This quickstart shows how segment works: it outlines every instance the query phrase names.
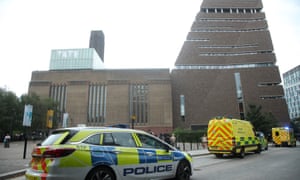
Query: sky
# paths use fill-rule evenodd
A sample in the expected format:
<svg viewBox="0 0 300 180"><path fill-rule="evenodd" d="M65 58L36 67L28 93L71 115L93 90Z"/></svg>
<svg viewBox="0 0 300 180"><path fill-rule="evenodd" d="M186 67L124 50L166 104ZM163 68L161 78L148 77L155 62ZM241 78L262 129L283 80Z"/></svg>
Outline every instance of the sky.
<svg viewBox="0 0 300 180"><path fill-rule="evenodd" d="M202 0L0 0L0 87L13 92L19 96L27 93L32 71L49 71L51 49L88 48L91 30L103 30L105 37L105 46L104 59L106 68L172 68L195 18L200 9ZM299 65L300 31L300 0L263 0L264 10L267 19L277 61L281 75L285 72Z"/></svg>

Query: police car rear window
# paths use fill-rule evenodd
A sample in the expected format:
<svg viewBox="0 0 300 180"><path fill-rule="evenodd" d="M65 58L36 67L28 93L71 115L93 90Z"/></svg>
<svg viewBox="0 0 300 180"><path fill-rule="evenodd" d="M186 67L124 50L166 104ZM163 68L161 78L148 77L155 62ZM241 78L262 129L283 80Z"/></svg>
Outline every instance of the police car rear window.
<svg viewBox="0 0 300 180"><path fill-rule="evenodd" d="M54 132L41 143L42 146L44 146L56 144L65 144L73 135L77 133L77 131L56 131Z"/></svg>

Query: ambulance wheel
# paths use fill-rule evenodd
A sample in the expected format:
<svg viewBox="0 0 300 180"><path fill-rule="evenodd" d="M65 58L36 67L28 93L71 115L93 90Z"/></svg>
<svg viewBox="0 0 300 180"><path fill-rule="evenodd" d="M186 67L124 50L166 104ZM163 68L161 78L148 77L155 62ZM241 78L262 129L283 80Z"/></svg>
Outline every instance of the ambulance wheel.
<svg viewBox="0 0 300 180"><path fill-rule="evenodd" d="M218 158L222 158L223 156L223 154L216 154L214 155Z"/></svg>
<svg viewBox="0 0 300 180"><path fill-rule="evenodd" d="M175 179L178 180L189 180L191 175L191 169L190 164L185 160L181 160L183 161L180 161L177 168L176 175Z"/></svg>
<svg viewBox="0 0 300 180"><path fill-rule="evenodd" d="M114 173L110 168L103 166L99 166L95 168L89 172L86 178L86 180L116 180L115 174Z"/></svg>
<svg viewBox="0 0 300 180"><path fill-rule="evenodd" d="M257 148L258 149L254 152L259 154L260 152L261 154L262 149L261 145L258 145Z"/></svg>
<svg viewBox="0 0 300 180"><path fill-rule="evenodd" d="M241 148L239 156L240 158L244 158L245 156L245 152L244 148Z"/></svg>

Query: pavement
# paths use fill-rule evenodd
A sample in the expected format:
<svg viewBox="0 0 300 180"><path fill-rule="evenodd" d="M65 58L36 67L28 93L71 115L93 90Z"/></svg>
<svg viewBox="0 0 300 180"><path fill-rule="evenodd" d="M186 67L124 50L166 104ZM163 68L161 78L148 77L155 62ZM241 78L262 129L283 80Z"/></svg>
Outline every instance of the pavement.
<svg viewBox="0 0 300 180"><path fill-rule="evenodd" d="M6 179L22 174L24 174L27 167L31 159L31 153L33 148L37 142L33 141L27 141L26 153L24 159L24 149L25 145L24 141L16 141L10 143L10 147L8 148L4 148L4 144L0 142L0 180Z"/></svg>
<svg viewBox="0 0 300 180"><path fill-rule="evenodd" d="M26 149L25 158L24 157L25 142L23 141L16 141L10 143L10 147L8 148L4 148L4 144L0 142L0 180L10 179L15 177L24 175L26 170L28 167L29 163L31 160L31 154L32 150L39 141L27 141ZM195 150L185 150L188 152L193 156L198 156L205 155L209 154L208 150L201 147L198 149L194 147L191 148Z"/></svg>

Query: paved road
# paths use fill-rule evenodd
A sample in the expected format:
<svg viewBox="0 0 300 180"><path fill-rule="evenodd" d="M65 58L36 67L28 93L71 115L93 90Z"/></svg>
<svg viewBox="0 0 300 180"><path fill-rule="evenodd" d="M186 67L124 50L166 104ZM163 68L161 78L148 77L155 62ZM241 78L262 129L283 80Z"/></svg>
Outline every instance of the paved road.
<svg viewBox="0 0 300 180"><path fill-rule="evenodd" d="M250 153L246 155L244 159L241 159L237 157L231 157L217 158L212 155L198 157L194 158L194 173L191 180L216 180L220 179L225 180L295 180L300 179L300 173L299 169L300 165L300 146L295 147L270 147L268 151L264 151L260 154Z"/></svg>
<svg viewBox="0 0 300 180"><path fill-rule="evenodd" d="M34 146L37 142L32 141L28 141L27 144L26 153L26 157L27 158L23 159L24 152L24 148L25 144L24 141L18 141L14 142L10 142L10 148L4 148L4 144L0 142L0 174L2 174L6 173L20 170L25 169L28 167L28 163L30 162L31 158L31 153Z"/></svg>
<svg viewBox="0 0 300 180"><path fill-rule="evenodd" d="M7 177L13 177L23 175L31 159L31 154L33 147L40 141L28 141L27 144L26 153L26 157L27 158L23 159L24 151L24 141L17 141L15 142L11 142L10 144L10 148L4 148L4 144L0 142L0 179L7 179ZM207 149L203 149L201 148L199 149L200 146L195 144L195 145L191 146L191 148L188 144L185 149L189 148L190 150L189 151L191 155L196 156L205 154L209 154L208 153ZM182 144L178 144L183 150ZM24 179L24 176L20 176L22 177L17 177L22 179Z"/></svg>

